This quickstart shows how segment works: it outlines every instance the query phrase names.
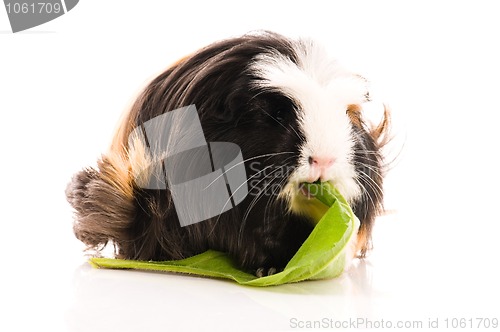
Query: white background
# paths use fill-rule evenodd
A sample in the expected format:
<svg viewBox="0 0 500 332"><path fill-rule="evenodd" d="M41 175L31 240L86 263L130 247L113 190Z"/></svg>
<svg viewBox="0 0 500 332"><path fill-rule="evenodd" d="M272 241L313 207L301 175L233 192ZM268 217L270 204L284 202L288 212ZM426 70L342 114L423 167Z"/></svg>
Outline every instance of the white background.
<svg viewBox="0 0 500 332"><path fill-rule="evenodd" d="M500 318L498 255L499 218L498 133L500 59L498 5L492 1L342 1L255 1L243 2L199 1L82 1L65 16L25 32L12 34L4 7L0 8L0 244L1 260L0 303L0 331L89 331L280 330L292 329L294 320L347 319L367 318L376 321L421 320L426 327L430 318L444 328L445 318ZM269 29L292 37L307 36L319 40L338 58L373 81L377 100L386 102L393 108L395 141L389 152L394 155L402 151L387 178L387 207L393 213L379 219L374 235L375 249L369 258L338 279L303 283L264 289L252 289L223 281L173 275L126 271L93 270L87 264L80 244L71 233L72 215L63 192L73 172L93 163L107 147L119 117L148 81L177 59L213 41L258 29Z"/></svg>

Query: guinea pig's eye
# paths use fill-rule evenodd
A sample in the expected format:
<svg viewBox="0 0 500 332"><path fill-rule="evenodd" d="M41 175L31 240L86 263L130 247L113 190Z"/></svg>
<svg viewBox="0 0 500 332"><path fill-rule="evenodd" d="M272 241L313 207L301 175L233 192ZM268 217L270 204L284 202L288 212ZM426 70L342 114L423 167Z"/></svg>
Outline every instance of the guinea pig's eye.
<svg viewBox="0 0 500 332"><path fill-rule="evenodd" d="M369 92L367 91L364 96L366 102L367 102L371 101L371 97Z"/></svg>
<svg viewBox="0 0 500 332"><path fill-rule="evenodd" d="M284 117L283 112L282 110L277 110L274 115L274 119L279 122L283 122L284 121Z"/></svg>
<svg viewBox="0 0 500 332"><path fill-rule="evenodd" d="M294 110L295 106L291 100L287 97L277 93L266 93L259 95L258 105L257 103L256 105L260 113L264 116L263 120L270 125L275 126L281 127L292 119L294 114Z"/></svg>

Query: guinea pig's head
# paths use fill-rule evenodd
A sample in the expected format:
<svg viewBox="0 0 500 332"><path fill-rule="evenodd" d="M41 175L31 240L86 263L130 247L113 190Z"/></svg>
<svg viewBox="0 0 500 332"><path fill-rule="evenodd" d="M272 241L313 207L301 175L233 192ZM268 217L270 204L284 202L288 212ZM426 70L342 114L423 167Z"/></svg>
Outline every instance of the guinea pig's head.
<svg viewBox="0 0 500 332"><path fill-rule="evenodd" d="M368 246L372 222L382 206L382 192L383 169L381 150L388 125L387 110L382 122L374 127L364 120L363 105L370 101L367 79L345 69L336 61L329 57L323 48L309 40L291 40L273 33L261 33L226 40L208 46L175 64L152 82L137 101L127 122L133 127L163 113L194 104L198 111L206 141L226 141L235 143L240 147L245 164L249 188L248 202L259 200L285 202L288 212L312 216L314 209L312 195L302 185L307 182L330 181L352 205L361 223L359 244L362 255Z"/></svg>

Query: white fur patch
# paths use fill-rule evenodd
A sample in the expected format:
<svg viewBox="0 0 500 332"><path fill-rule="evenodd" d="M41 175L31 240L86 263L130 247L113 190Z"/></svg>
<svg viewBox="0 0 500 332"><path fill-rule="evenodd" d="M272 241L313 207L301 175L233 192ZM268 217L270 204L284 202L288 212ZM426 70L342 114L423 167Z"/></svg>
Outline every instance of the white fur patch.
<svg viewBox="0 0 500 332"><path fill-rule="evenodd" d="M300 108L298 115L300 127L305 135L305 142L300 149L299 165L292 175L282 194L290 200L290 209L296 212L309 214L307 205L301 199L297 199L299 183L311 181L311 166L308 161L309 157L332 158L336 161L322 172L321 181L331 181L347 200L351 201L362 193L356 179L355 167L352 162L354 145L350 120L346 112L349 105L360 105L365 101L367 90L367 83L365 79L346 70L336 61L328 57L324 49L312 41L308 40L302 40L295 43L295 49L298 59L297 64L287 57L280 54L264 55L257 58L251 69L263 80L259 87L278 91L286 95L294 101Z"/></svg>

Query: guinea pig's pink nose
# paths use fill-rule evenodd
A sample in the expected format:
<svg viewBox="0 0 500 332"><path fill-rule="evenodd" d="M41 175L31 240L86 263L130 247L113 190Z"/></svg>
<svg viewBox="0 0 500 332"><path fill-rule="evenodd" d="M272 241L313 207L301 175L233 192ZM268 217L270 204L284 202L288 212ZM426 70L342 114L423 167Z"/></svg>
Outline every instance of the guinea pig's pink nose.
<svg viewBox="0 0 500 332"><path fill-rule="evenodd" d="M335 162L335 158L331 157L324 157L310 156L308 159L309 164L313 167L324 168L322 169L330 167Z"/></svg>
<svg viewBox="0 0 500 332"><path fill-rule="evenodd" d="M311 156L307 159L310 166L307 178L306 177L306 182L314 182L319 180L322 181L328 180L327 177L328 173L327 169L335 163L335 158L330 156L325 156L327 157L321 156L322 157L315 156Z"/></svg>

